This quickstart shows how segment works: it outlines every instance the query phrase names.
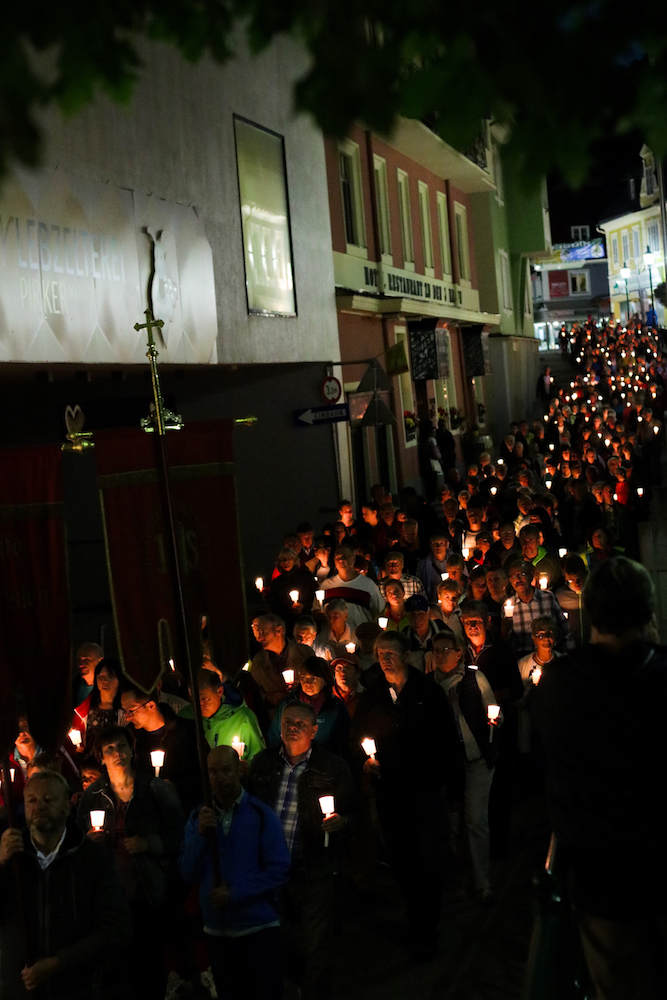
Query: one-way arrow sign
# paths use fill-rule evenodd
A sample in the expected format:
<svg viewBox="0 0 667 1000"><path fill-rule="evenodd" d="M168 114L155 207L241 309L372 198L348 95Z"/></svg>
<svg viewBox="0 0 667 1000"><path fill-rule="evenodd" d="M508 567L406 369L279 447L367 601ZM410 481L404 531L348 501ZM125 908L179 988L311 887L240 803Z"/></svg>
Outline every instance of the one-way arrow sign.
<svg viewBox="0 0 667 1000"><path fill-rule="evenodd" d="M317 407L312 407L305 409L294 410L293 414L296 425L301 427L306 426L312 426L316 424L345 421L349 419L349 409L347 403L327 406Z"/></svg>

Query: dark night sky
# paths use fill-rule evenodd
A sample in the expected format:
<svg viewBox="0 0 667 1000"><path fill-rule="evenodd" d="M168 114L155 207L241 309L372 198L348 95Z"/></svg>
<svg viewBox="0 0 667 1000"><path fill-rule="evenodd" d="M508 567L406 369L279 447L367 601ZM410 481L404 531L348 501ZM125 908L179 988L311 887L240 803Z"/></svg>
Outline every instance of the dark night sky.
<svg viewBox="0 0 667 1000"><path fill-rule="evenodd" d="M595 164L585 185L574 192L561 178L553 177L548 178L549 201L552 237L554 243L568 242L572 240L570 227L576 225L589 225L591 238L601 235L596 232L596 228L601 222L618 215L639 209L639 194L642 170L642 162L639 155L643 142L641 135L632 132L626 136L598 143L595 147ZM635 177L635 200L630 201L630 177Z"/></svg>

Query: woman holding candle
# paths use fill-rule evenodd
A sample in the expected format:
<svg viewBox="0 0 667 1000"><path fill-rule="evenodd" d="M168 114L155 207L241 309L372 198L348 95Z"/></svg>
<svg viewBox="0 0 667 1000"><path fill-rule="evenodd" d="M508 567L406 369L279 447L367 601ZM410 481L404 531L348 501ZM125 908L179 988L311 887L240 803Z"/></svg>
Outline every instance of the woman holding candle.
<svg viewBox="0 0 667 1000"><path fill-rule="evenodd" d="M388 618L387 629L400 631L409 625L409 619L405 610L405 591L402 583L398 580L393 580L385 585L385 597L387 605L383 616Z"/></svg>
<svg viewBox="0 0 667 1000"><path fill-rule="evenodd" d="M78 753L91 753L97 732L112 725L122 726L125 722L125 714L121 706L120 687L122 672L120 664L112 658L106 657L97 662L94 672L93 690L86 700L75 709L72 720L72 728L83 733L82 742L75 747Z"/></svg>
<svg viewBox="0 0 667 1000"><path fill-rule="evenodd" d="M105 840L115 856L117 869L131 910L134 933L127 955L123 991L129 997L145 1000L164 1000L167 976L161 960L165 908L169 902L167 893L169 865L177 858L183 833L184 817L177 795L170 784L134 768L132 735L126 727L112 726L98 732L94 744L95 755L104 768L104 775L82 794L78 810L78 824L86 834ZM104 811L103 829L99 832L92 830L90 811Z"/></svg>
<svg viewBox="0 0 667 1000"><path fill-rule="evenodd" d="M519 703L519 720L518 749L523 753L529 753L531 748L531 732L530 709L536 689L540 682L546 665L561 655L555 649L556 626L552 618L544 615L533 620L531 629L535 650L520 659L518 664L524 687L524 693Z"/></svg>
<svg viewBox="0 0 667 1000"><path fill-rule="evenodd" d="M267 746L277 746L281 741L281 721L284 710L290 705L298 701L312 706L316 713L317 723L316 742L328 750L341 756L347 755L350 725L349 716L342 702L333 696L333 679L330 665L324 658L313 656L303 662L296 671L297 684L284 700L278 705L276 713L267 734Z"/></svg>

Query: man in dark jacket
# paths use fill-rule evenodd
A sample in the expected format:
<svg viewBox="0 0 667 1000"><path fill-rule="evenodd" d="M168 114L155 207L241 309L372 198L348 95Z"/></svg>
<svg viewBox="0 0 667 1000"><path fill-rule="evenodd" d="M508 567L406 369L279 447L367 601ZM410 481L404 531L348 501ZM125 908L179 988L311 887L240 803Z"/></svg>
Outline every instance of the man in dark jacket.
<svg viewBox="0 0 667 1000"><path fill-rule="evenodd" d="M656 599L652 581L646 569L622 556L602 562L589 574L582 599L591 621L591 643L559 661L557 669L544 673L530 710L541 737L547 763L546 782L549 807L564 876L573 888L585 956L600 999L625 1000L630 997L657 998L664 995L664 976L661 969L667 949L667 866L665 860L664 835L667 810L664 777L664 714L667 701L667 653L650 640Z"/></svg>
<svg viewBox="0 0 667 1000"><path fill-rule="evenodd" d="M352 722L352 750L375 786L378 815L387 845L393 873L407 904L409 942L414 958L431 959L438 950L438 922L441 905L441 888L439 872L441 793L446 783L448 796L458 801L463 798L463 759L453 714L445 693L409 663L410 647L408 638L402 633L386 632L377 639L375 652L383 675L361 697ZM367 736L376 742L376 756L363 762L361 743Z"/></svg>
<svg viewBox="0 0 667 1000"><path fill-rule="evenodd" d="M349 768L344 761L312 741L317 731L316 714L312 706L301 701L286 706L281 719L281 745L263 750L252 760L248 783L249 791L272 808L279 818L291 857L290 880L283 893L281 915L285 949L292 962L303 1000L321 1000L331 994L332 941L335 918L335 877L338 866L338 839L354 828L358 809L358 803ZM320 802L323 796L332 796L333 802ZM297 950L295 942L299 936L303 946Z"/></svg>
<svg viewBox="0 0 667 1000"><path fill-rule="evenodd" d="M110 958L129 942L131 929L129 912L112 860L103 847L84 836L74 823L68 823L70 792L66 779L55 771L40 771L30 778L23 793L27 828L23 831L11 828L4 832L0 841L0 994L4 1000L24 997L27 991L39 989L39 996L49 1000L89 1000L98 996L106 959ZM22 917L19 906L12 858L17 858L23 887L23 903L29 938L26 957L21 931Z"/></svg>

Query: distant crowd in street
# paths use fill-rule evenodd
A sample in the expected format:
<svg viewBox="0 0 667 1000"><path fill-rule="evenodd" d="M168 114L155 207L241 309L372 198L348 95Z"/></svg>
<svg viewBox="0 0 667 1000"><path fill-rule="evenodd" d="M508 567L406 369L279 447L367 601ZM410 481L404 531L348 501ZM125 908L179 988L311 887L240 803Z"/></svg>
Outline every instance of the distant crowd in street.
<svg viewBox="0 0 667 1000"><path fill-rule="evenodd" d="M660 751L667 662L656 635L654 585L640 562L639 524L649 517L652 492L660 483L667 393L662 345L652 328L588 322L568 331L574 365L569 383L558 386L548 367L538 378L539 419L519 414L493 453L483 450L460 471L445 427L431 422L427 439L443 470L428 481L425 497L408 487L395 497L380 483L357 505L341 499L336 520L316 527L296 516L256 585L259 603L251 624L253 652L245 669L218 660L205 635L196 683L208 753L211 805L203 805L191 692L178 670L166 672L155 690L145 692L93 641L80 647L72 690L72 727L57 755L43 753L22 718L11 760L11 789L1 788L15 816L0 838L0 995L8 1000L39 988L49 998L167 998L192 995L280 1000L285 977L300 988L302 1000L329 1000L336 983L336 938L341 900L373 889L379 862L389 867L406 908L399 941L412 961L433 961L442 946L440 917L444 892L483 907L496 906L492 862L512 852L512 808L519 796L546 796L577 918L585 958L600 1000L658 997L658 958L664 954L666 869L660 840L664 807ZM23 899L17 899L16 865L23 876Z"/></svg>

